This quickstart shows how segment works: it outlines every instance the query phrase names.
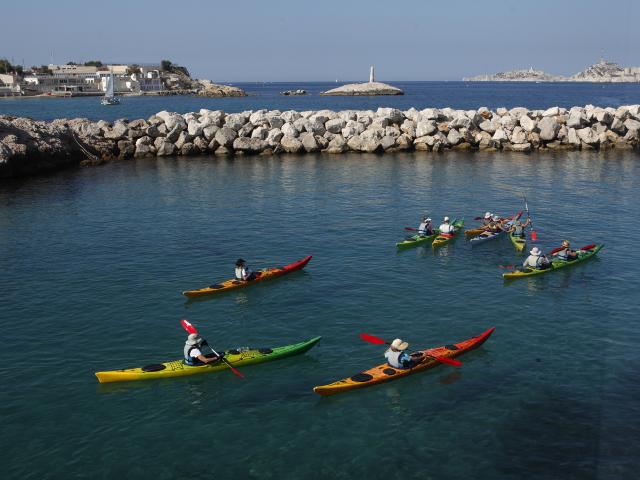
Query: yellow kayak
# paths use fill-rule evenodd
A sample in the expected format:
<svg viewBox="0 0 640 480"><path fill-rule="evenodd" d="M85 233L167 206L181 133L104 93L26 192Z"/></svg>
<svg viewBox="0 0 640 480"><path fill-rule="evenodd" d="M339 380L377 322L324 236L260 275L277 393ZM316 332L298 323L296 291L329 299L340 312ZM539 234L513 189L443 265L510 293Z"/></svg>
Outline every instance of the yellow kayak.
<svg viewBox="0 0 640 480"><path fill-rule="evenodd" d="M143 367L98 372L94 373L100 383L147 380L187 376L230 369L226 364L219 362L195 366L186 365L181 359L163 363L147 365ZM295 344L280 347L240 350L227 350L224 357L228 363L235 367L239 367L266 362L304 353L320 341L321 337L318 336L306 341Z"/></svg>

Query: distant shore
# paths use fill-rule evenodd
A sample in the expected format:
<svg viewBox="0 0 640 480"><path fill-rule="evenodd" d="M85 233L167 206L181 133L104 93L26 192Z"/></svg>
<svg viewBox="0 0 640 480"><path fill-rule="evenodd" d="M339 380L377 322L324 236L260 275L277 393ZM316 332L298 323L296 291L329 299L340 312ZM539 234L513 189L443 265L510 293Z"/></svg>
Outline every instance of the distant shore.
<svg viewBox="0 0 640 480"><path fill-rule="evenodd" d="M578 150L637 149L640 145L640 105L602 108L590 105L568 109L555 106L544 110L530 110L525 108L461 110L435 108L400 110L393 108L380 108L376 110L314 111L297 111L261 110L236 113L205 109L185 114L163 111L144 119L94 122L86 119L62 119L46 122L0 114L0 178L21 176L56 170L74 165L94 165L116 159L171 156L213 155L220 156L323 152L329 154L352 152L378 153L415 150L440 152L449 150L530 152L537 150Z"/></svg>

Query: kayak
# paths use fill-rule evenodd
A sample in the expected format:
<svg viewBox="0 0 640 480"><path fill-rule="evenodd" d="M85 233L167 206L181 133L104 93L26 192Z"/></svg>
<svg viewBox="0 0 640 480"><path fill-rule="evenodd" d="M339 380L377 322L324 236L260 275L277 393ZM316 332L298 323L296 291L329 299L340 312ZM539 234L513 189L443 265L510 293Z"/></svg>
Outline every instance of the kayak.
<svg viewBox="0 0 640 480"><path fill-rule="evenodd" d="M470 237L468 236L474 237L479 235L485 231L486 231L486 227L480 227L478 228L465 230L464 232L465 236ZM514 215L510 217L503 217L500 219L501 221L508 220L513 220L517 215L518 219L522 214L522 212L518 212L520 213Z"/></svg>
<svg viewBox="0 0 640 480"><path fill-rule="evenodd" d="M481 234L475 237L470 239L471 246L493 240L504 235L506 231L500 230L496 232L482 232L485 233L490 233L487 235ZM506 229L511 227L515 221L519 219L523 212L519 212L510 218L512 219L504 225Z"/></svg>
<svg viewBox="0 0 640 480"><path fill-rule="evenodd" d="M543 274L580 263L587 260L597 254L604 246L604 244L596 244L591 248L584 250L578 250L579 258L571 261L567 261L556 259L552 260L550 268L544 269L522 268L518 270L514 270L503 274L504 279L509 280ZM585 252L581 254L580 252Z"/></svg>
<svg viewBox="0 0 640 480"><path fill-rule="evenodd" d="M222 362L217 362L210 364L195 366L186 365L181 359L158 364L153 364L142 367L99 372L94 373L100 383L147 380L186 376L217 371L228 370L228 366ZM226 350L224 358L233 366L239 367L267 362L305 353L321 340L319 336L306 341L295 344L280 347L270 348Z"/></svg>
<svg viewBox="0 0 640 480"><path fill-rule="evenodd" d="M526 240L526 236L517 236L510 232L509 237L512 243L518 252L523 252L526 246L527 241Z"/></svg>
<svg viewBox="0 0 640 480"><path fill-rule="evenodd" d="M452 240L457 237L457 232L461 229L464 224L464 219L456 219L451 223L455 228L455 233L451 234L439 234L433 241L432 245L433 249L438 248L448 243Z"/></svg>
<svg viewBox="0 0 640 480"><path fill-rule="evenodd" d="M424 236L417 234L406 238L402 241L395 244L398 249L405 249L414 247L423 244L427 243L437 237L439 233L439 229L434 229L434 233L432 235Z"/></svg>
<svg viewBox="0 0 640 480"><path fill-rule="evenodd" d="M241 281L234 279L227 280L201 289L185 291L181 293L187 297L192 298L228 291L248 286L264 280L269 280L304 268L311 260L312 256L307 256L301 260L286 266L279 268L269 268L256 272L256 279L249 281Z"/></svg>
<svg viewBox="0 0 640 480"><path fill-rule="evenodd" d="M432 358L428 358L424 361L411 369L397 369L392 367L387 363L382 364L344 379L326 385L316 386L313 390L320 395L327 396L336 394L351 390L370 386L394 380L400 378L425 370L433 368L442 363ZM456 357L476 348L483 344L493 332L494 328L492 327L480 335L456 344L452 344L419 351L428 355L451 358Z"/></svg>

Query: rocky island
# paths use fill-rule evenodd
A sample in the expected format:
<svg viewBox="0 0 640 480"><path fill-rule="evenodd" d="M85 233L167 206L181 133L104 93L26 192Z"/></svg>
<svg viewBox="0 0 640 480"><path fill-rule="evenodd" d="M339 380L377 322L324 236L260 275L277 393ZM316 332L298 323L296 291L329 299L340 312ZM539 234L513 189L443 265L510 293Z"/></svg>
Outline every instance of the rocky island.
<svg viewBox="0 0 640 480"><path fill-rule="evenodd" d="M613 82L617 83L622 82L640 82L640 67L622 67L616 63L606 61L602 58L599 62L580 72L568 77L557 75L553 75L540 70L534 70L533 68L503 72L499 72L491 75L487 74L463 78L463 81L469 81L478 82L482 81L523 82L591 82L606 83Z"/></svg>
<svg viewBox="0 0 640 480"><path fill-rule="evenodd" d="M314 111L297 111L261 110L236 113L205 109L185 114L163 111L144 119L93 122L87 119L57 120L50 122L0 115L0 179L58 170L67 166L100 164L107 161L151 157L206 155L222 156L256 154L264 155L313 153L340 154L346 152L442 151L451 150L518 151L573 149L630 149L640 147L640 105L602 108L589 105L569 109L554 107L544 110L530 110L525 108L461 110L433 108L401 110L381 107L376 110Z"/></svg>
<svg viewBox="0 0 640 480"><path fill-rule="evenodd" d="M405 93L400 89L387 84L375 81L374 67L371 65L369 82L365 83L359 83L347 84L321 93L321 95L348 96L366 96L389 95L402 95Z"/></svg>

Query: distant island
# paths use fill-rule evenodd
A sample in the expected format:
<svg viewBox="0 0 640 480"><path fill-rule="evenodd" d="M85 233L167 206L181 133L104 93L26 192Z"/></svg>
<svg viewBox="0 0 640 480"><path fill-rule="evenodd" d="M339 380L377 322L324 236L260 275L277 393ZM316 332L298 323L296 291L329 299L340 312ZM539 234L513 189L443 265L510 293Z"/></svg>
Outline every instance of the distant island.
<svg viewBox="0 0 640 480"><path fill-rule="evenodd" d="M26 68L20 65L13 65L6 59L0 58L0 97L52 96L56 97L103 96L107 89L108 78L112 76L115 93L119 95L174 95L187 94L212 97L247 96L241 88L216 84L209 80L193 79L186 67L177 65L166 59L157 64L106 64L98 60L83 63L69 62L65 64L51 64Z"/></svg>
<svg viewBox="0 0 640 480"><path fill-rule="evenodd" d="M594 82L607 83L640 82L640 67L622 67L616 63L606 61L602 59L597 63L592 65L586 69L569 77L550 74L541 70L536 70L532 67L528 69L524 69L501 72L491 75L487 74L463 78L463 81L478 82L484 81L523 82Z"/></svg>

